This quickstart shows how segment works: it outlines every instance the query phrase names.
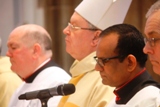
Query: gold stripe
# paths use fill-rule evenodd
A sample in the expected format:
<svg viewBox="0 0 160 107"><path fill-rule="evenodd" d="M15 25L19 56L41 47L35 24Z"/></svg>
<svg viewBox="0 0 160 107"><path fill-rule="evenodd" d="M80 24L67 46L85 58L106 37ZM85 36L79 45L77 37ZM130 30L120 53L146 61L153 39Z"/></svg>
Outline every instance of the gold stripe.
<svg viewBox="0 0 160 107"><path fill-rule="evenodd" d="M63 96L60 101L58 105L58 107L79 107L77 106L73 104L68 102L66 104L67 98L68 100L69 95L67 96ZM68 82L73 84L76 85L77 84L79 80L83 77L85 73L78 76L74 77L72 77L72 79ZM69 106L70 104L74 105L75 106ZM68 104L69 104L69 105L68 106Z"/></svg>

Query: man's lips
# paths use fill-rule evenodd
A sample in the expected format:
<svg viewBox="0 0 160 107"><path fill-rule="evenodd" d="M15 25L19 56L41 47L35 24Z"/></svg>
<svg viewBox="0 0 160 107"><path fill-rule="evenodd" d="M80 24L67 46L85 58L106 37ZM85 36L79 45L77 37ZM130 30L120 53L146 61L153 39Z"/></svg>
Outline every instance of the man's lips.
<svg viewBox="0 0 160 107"><path fill-rule="evenodd" d="M65 41L68 42L69 42L68 38L65 38Z"/></svg>
<svg viewBox="0 0 160 107"><path fill-rule="evenodd" d="M106 76L104 74L100 73L101 77L104 78Z"/></svg>
<svg viewBox="0 0 160 107"><path fill-rule="evenodd" d="M150 58L150 61L152 64L156 64L154 63L159 64L159 62L155 60L151 59Z"/></svg>

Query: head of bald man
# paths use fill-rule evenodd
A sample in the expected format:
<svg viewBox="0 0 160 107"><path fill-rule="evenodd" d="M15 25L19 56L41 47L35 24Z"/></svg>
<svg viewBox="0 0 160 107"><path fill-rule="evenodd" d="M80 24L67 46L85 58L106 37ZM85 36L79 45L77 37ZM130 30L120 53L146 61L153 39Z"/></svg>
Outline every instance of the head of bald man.
<svg viewBox="0 0 160 107"><path fill-rule="evenodd" d="M32 24L28 24L20 26L19 26L13 30L10 34L7 42L8 50L6 54L9 58L10 56L11 65L12 63L11 69L19 75L20 77L25 79L26 78L29 76L34 73L34 72L37 68L40 65L47 59L51 58L52 56L52 41L50 36L46 30L42 27L38 25Z"/></svg>

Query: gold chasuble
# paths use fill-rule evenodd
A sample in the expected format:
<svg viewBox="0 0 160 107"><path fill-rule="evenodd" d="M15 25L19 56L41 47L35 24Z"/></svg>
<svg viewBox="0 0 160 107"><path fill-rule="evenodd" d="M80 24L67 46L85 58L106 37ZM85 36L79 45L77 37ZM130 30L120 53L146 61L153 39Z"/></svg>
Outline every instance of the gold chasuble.
<svg viewBox="0 0 160 107"><path fill-rule="evenodd" d="M58 107L79 107L73 104L68 102L66 104L67 98L68 100L69 95L67 96L63 96L62 99L61 99L59 104ZM83 77L85 73L78 76L74 77L72 77L72 79L68 82L73 84L76 85L79 80Z"/></svg>
<svg viewBox="0 0 160 107"><path fill-rule="evenodd" d="M63 96L60 101L58 107L105 107L109 102L115 95L113 93L114 88L102 84L102 80L99 73L94 69L96 64L96 62L93 57L97 54L94 52L93 52L83 59L81 61L75 60L70 69L70 72L72 76L72 78L69 83L70 83L74 84L76 88L75 93L72 94L68 96Z"/></svg>

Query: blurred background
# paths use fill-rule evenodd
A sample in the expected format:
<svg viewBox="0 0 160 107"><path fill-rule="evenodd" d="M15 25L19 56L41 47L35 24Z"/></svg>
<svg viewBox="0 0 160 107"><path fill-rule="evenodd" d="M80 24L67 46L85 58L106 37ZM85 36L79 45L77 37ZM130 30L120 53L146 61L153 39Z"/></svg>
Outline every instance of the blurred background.
<svg viewBox="0 0 160 107"><path fill-rule="evenodd" d="M1 13L0 22L0 36L2 39L2 55L5 55L7 50L6 42L11 31L16 27L23 24L28 24L32 23L33 24L37 24L42 26L48 31L52 38L53 42L53 59L64 69L68 72L70 67L74 60L65 50L65 36L62 31L66 27L75 8L82 0L0 0L0 15ZM135 26L143 33L144 28L146 20L145 15L147 11L153 3L157 1L158 0L132 0L132 2L124 22L125 23L131 24ZM149 61L147 61L146 67L149 72L154 78L155 80L160 82L160 76L157 75L153 72L152 67Z"/></svg>

